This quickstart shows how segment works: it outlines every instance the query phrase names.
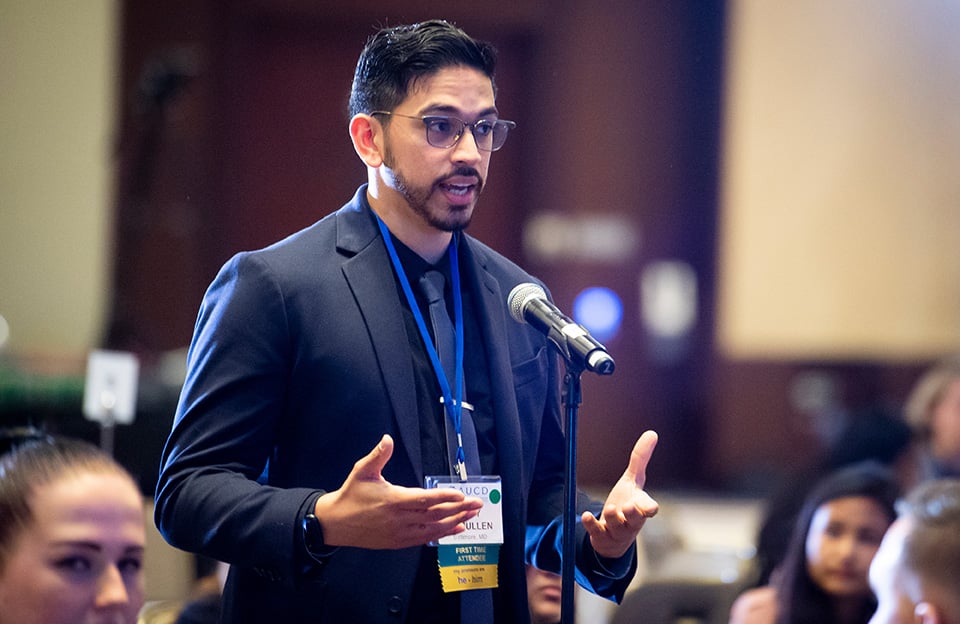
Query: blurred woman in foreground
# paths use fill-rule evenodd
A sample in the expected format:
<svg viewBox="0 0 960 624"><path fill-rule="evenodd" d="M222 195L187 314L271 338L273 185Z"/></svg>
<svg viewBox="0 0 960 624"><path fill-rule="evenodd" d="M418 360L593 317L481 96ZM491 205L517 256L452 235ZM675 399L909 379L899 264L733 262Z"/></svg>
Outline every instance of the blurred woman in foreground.
<svg viewBox="0 0 960 624"><path fill-rule="evenodd" d="M146 536L141 494L131 475L98 447L83 441L35 435L0 455L0 624L135 624L144 600L143 560Z"/></svg>

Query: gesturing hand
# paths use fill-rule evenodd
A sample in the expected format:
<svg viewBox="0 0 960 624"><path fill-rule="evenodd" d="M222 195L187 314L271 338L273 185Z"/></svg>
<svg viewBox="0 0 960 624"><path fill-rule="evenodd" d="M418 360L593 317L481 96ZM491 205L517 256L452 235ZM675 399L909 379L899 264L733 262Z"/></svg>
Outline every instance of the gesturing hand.
<svg viewBox="0 0 960 624"><path fill-rule="evenodd" d="M582 514L582 522L590 537L591 543L596 553L605 558L621 557L634 542L646 519L655 515L660 507L643 489L646 477L646 469L658 440L657 434L652 431L647 431L642 434L633 447L627 468L608 495L599 519L589 512Z"/></svg>
<svg viewBox="0 0 960 624"><path fill-rule="evenodd" d="M382 470L393 454L394 443L390 435L384 435L376 447L366 456L357 461L341 487L320 497L315 504L315 513L323 529L324 543L329 546L351 546L372 549L397 549L420 545L462 532L464 528L462 523L476 516L482 504L481 499L466 496L458 490L447 488L426 489L402 487L391 484L382 477Z"/></svg>

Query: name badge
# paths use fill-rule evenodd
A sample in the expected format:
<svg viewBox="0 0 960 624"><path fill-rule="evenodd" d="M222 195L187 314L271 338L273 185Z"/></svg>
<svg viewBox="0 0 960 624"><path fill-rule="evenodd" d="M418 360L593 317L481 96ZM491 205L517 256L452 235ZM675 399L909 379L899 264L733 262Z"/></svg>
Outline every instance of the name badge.
<svg viewBox="0 0 960 624"><path fill-rule="evenodd" d="M483 505L477 516L464 523L466 530L460 534L444 537L435 544L438 548L438 563L443 591L449 592L473 589L494 588L498 586L498 568L499 548L503 541L502 500L502 482L499 476L483 476L464 481L448 476L429 476L425 478L426 488L445 487L461 490L465 495L482 499Z"/></svg>

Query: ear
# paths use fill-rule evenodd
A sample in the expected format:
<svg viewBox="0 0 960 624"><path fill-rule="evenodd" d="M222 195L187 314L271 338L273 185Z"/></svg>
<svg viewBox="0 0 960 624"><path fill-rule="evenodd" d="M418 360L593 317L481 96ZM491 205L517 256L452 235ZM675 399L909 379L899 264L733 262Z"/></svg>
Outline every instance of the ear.
<svg viewBox="0 0 960 624"><path fill-rule="evenodd" d="M354 116L350 122L349 129L352 142L355 150L363 162L370 167L379 167L383 162L382 153L384 128L375 117L361 113Z"/></svg>
<svg viewBox="0 0 960 624"><path fill-rule="evenodd" d="M914 621L918 624L944 624L944 621L935 606L928 602L919 602L914 609Z"/></svg>

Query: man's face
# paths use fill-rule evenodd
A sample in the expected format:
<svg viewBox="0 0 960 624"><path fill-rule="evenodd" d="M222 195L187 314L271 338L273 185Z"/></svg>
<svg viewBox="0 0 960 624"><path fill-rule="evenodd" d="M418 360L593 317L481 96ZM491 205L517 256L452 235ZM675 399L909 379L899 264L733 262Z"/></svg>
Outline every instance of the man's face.
<svg viewBox="0 0 960 624"><path fill-rule="evenodd" d="M477 69L461 66L451 66L416 81L412 86L408 96L393 112L387 123L383 148L384 162L380 172L386 186L396 191L405 201L410 217L435 230L453 231L465 228L469 223L487 175L491 152L478 150L471 129L466 128L458 143L450 148L434 147L427 142L425 127L421 120L398 116L407 115L417 117L439 115L455 117L471 124L481 119L497 120L493 89L490 79Z"/></svg>
<svg viewBox="0 0 960 624"><path fill-rule="evenodd" d="M869 624L910 624L914 622L914 604L905 592L906 571L902 569L901 556L903 544L908 528L908 519L902 518L894 522L885 535L878 551L871 564L869 574L870 585L878 601L878 606Z"/></svg>

